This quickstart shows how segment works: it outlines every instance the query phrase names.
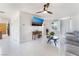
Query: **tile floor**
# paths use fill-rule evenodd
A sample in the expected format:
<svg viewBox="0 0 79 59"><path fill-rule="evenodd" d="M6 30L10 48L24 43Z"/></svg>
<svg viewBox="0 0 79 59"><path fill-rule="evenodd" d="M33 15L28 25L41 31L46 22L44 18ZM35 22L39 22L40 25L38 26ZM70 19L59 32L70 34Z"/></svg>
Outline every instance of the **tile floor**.
<svg viewBox="0 0 79 59"><path fill-rule="evenodd" d="M0 55L4 55L13 56L58 56L59 55L59 51L57 47L51 45L46 43L47 40L46 39L42 39L30 41L25 43L22 43L18 46L15 45L10 43L11 42L7 39L3 39L5 40L0 40L0 52L1 54Z"/></svg>

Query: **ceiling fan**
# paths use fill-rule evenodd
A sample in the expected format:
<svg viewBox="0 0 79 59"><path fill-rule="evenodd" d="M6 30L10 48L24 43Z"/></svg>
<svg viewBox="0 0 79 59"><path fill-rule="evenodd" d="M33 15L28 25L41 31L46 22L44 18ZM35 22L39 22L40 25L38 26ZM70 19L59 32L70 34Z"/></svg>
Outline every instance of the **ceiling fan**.
<svg viewBox="0 0 79 59"><path fill-rule="evenodd" d="M44 3L43 10L44 11L35 12L38 13L44 13L42 12L52 14L54 14L50 11L48 11L48 6L49 8L50 3L46 3L45 5Z"/></svg>

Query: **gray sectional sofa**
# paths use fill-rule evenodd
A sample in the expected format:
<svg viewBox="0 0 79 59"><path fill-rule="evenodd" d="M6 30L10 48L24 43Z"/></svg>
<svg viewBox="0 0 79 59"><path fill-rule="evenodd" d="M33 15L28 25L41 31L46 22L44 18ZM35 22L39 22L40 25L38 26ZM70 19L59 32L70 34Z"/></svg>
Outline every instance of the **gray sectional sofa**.
<svg viewBox="0 0 79 59"><path fill-rule="evenodd" d="M66 33L66 52L72 53L73 54L79 56L79 31L72 31L74 32L70 32Z"/></svg>

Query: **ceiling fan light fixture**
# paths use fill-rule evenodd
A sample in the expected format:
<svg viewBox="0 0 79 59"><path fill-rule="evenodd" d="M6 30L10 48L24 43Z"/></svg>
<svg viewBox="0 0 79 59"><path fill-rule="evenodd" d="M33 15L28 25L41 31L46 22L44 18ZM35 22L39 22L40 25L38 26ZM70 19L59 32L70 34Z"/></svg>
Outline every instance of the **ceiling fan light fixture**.
<svg viewBox="0 0 79 59"><path fill-rule="evenodd" d="M45 13L47 13L47 11L42 12Z"/></svg>

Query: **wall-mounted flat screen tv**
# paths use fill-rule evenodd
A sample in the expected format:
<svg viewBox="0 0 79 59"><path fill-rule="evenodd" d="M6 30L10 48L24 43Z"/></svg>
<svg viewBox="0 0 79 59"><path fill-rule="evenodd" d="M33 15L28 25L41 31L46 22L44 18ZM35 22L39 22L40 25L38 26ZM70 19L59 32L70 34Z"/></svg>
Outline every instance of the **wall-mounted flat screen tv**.
<svg viewBox="0 0 79 59"><path fill-rule="evenodd" d="M44 21L44 19L36 16L32 16L32 26L42 26L42 25Z"/></svg>

